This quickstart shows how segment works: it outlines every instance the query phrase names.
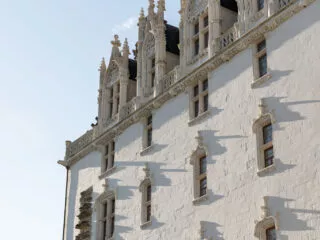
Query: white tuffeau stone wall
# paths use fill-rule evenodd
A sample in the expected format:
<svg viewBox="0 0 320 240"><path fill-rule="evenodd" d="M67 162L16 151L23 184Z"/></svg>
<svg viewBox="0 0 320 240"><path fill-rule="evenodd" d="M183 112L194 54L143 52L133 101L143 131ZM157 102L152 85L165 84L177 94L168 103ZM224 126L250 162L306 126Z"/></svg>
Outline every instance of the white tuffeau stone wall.
<svg viewBox="0 0 320 240"><path fill-rule="evenodd" d="M268 206L272 215L279 215L279 231L280 239L300 240L305 239L316 240L320 239L320 179L319 174L320 142L319 138L320 126L320 44L320 4L319 0L266 36L268 57L268 64L272 78L258 88L251 89L253 77L251 48L241 53L215 71L209 73L209 95L210 115L189 128L189 96L185 93L167 102L153 113L153 148L141 157L143 124L133 124L116 139L116 172L109 176L111 186L116 192L116 216L115 239L143 240L148 239L178 240L199 239L200 221L204 221L205 237L221 240L247 240L254 239L254 221L260 219L264 196L269 196ZM92 152L71 167L70 184L68 197L67 240L74 240L77 233L74 227L77 223L76 216L79 212L80 193L93 185L95 199L103 190L104 179L99 181L101 156L99 152ZM253 120L258 117L259 111L258 106L260 98L265 98L269 109L274 110L276 122L274 126L274 147L276 170L265 177L257 176L256 138L252 130ZM197 145L196 139L197 131L201 131L205 143L208 147L208 186L209 200L201 203L197 206L193 205L193 172L189 157ZM143 167L147 161L153 175L152 202L152 225L143 230L140 229L141 197L138 187L144 176ZM92 239L97 235L93 226ZM95 214L91 223L95 226Z"/></svg>

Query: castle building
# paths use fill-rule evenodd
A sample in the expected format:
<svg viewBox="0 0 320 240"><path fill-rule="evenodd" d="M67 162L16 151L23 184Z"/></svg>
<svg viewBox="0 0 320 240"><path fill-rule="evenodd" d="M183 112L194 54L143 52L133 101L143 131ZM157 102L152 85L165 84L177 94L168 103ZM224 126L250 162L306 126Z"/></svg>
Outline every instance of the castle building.
<svg viewBox="0 0 320 240"><path fill-rule="evenodd" d="M67 140L65 159L58 162L67 168L63 240L204 240L248 240L252 239L269 240L320 240L320 66L320 0L181 0L181 18L179 27L170 26L164 19L165 0L149 0L149 6L145 14L142 9L138 20L138 39L132 60L127 39L121 43L117 34L112 42L112 52L108 64L101 60L97 124L73 142Z"/></svg>

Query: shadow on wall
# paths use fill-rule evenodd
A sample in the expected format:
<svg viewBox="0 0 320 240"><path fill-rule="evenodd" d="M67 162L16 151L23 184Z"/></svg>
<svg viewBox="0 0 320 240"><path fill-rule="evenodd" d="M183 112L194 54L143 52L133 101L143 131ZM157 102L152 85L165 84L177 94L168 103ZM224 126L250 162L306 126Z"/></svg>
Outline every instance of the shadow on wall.
<svg viewBox="0 0 320 240"><path fill-rule="evenodd" d="M320 211L317 210L301 209L290 208L288 205L295 200L291 199L287 199L274 196L269 196L268 199L268 206L270 210L271 210L273 215L276 215L276 213L279 213L279 220L280 230L283 231L300 231L315 230L315 229L307 225L307 224L304 220L298 219L301 217L296 214L301 214L310 216L315 214L320 215ZM288 236L283 235L280 239L288 239Z"/></svg>
<svg viewBox="0 0 320 240"><path fill-rule="evenodd" d="M292 106L308 104L316 103L320 103L320 100L307 100L303 101L285 102L283 101L287 98L285 97L267 97L269 98L265 98L266 103L268 106L269 110L275 110L275 119L276 121L274 131L285 130L279 126L279 123L297 121L305 119L304 115L303 117L299 112L297 112L290 110L291 105Z"/></svg>
<svg viewBox="0 0 320 240"><path fill-rule="evenodd" d="M288 41L291 41L294 37L307 29L307 28L320 21L320 16L319 14L320 10L320 6L318 2L315 2L309 7L301 11L298 15L291 18L290 23L287 22L274 31L276 32L281 30L281 34L277 34L277 41L272 42L273 46L273 50L274 50L280 47Z"/></svg>
<svg viewBox="0 0 320 240"><path fill-rule="evenodd" d="M217 229L223 226L213 222L203 221L201 221L202 225L204 229L204 235L207 239L211 239L211 238L215 240L223 240L223 234Z"/></svg>
<svg viewBox="0 0 320 240"><path fill-rule="evenodd" d="M283 80L288 80L288 78L293 71L294 70L270 70L271 78L269 80L262 84L254 88L257 88L255 89L262 88L272 85L271 84L280 80L285 81Z"/></svg>

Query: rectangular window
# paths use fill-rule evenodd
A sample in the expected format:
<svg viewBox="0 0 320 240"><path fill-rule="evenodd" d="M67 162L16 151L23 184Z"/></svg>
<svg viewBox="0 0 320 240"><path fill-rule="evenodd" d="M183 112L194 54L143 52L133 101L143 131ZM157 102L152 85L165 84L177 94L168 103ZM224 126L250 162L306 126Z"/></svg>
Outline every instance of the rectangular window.
<svg viewBox="0 0 320 240"><path fill-rule="evenodd" d="M266 41L264 40L257 44L257 53L258 69L258 77L261 77L267 74L267 58L266 45Z"/></svg>
<svg viewBox="0 0 320 240"><path fill-rule="evenodd" d="M151 81L151 87L153 88L154 87L155 79L155 72L152 72Z"/></svg>
<svg viewBox="0 0 320 240"><path fill-rule="evenodd" d="M146 147L147 147L151 146L152 142L152 116L150 116L147 118L146 131L146 143L145 141Z"/></svg>
<svg viewBox="0 0 320 240"><path fill-rule="evenodd" d="M103 161L101 169L104 171L106 171L114 166L115 147L115 142L113 141L112 141L105 145L105 151L103 157L104 158Z"/></svg>
<svg viewBox="0 0 320 240"><path fill-rule="evenodd" d="M272 141L272 124L269 124L263 127L263 143L266 144Z"/></svg>
<svg viewBox="0 0 320 240"><path fill-rule="evenodd" d="M264 7L264 0L257 0L257 5L258 11L262 10Z"/></svg>
<svg viewBox="0 0 320 240"><path fill-rule="evenodd" d="M276 240L276 231L274 226L272 227L267 229L266 232L266 240Z"/></svg>
<svg viewBox="0 0 320 240"><path fill-rule="evenodd" d="M193 112L193 117L195 118L200 114L206 112L208 109L208 79L206 79L202 81L199 81L199 83L193 87L192 94L192 98L193 104L192 102Z"/></svg>
<svg viewBox="0 0 320 240"><path fill-rule="evenodd" d="M110 232L109 237L112 237L114 232L115 224L115 199L112 199L111 202L111 207L110 222Z"/></svg>
<svg viewBox="0 0 320 240"><path fill-rule="evenodd" d="M150 202L151 200L151 189L152 191L151 186L150 184L147 188L147 202Z"/></svg>
<svg viewBox="0 0 320 240"><path fill-rule="evenodd" d="M207 179L206 177L200 180L200 197L205 195L207 190Z"/></svg>
<svg viewBox="0 0 320 240"><path fill-rule="evenodd" d="M200 175L206 173L207 171L207 161L206 156L201 158L200 159Z"/></svg>
<svg viewBox="0 0 320 240"><path fill-rule="evenodd" d="M265 167L271 166L273 163L273 157L274 159L273 152L273 147L269 148L264 151Z"/></svg>

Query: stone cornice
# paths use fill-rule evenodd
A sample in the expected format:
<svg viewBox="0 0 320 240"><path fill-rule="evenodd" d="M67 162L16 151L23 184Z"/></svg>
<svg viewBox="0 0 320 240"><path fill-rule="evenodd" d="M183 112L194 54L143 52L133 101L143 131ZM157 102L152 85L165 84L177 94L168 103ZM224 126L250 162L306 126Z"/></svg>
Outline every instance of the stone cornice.
<svg viewBox="0 0 320 240"><path fill-rule="evenodd" d="M113 125L112 128L107 129L99 136L92 136L91 141L89 141L77 152L73 153L73 155L67 154L63 163L66 166L70 166L89 153L98 149L97 146L105 144L115 137L119 135L131 125L148 116L152 110L158 108L170 99L181 93L185 92L188 87L199 79L206 77L208 72L212 71L224 63L228 61L233 57L260 39L268 32L272 31L288 19L315 1L316 0L299 0L280 10L275 14L264 21L247 32L238 39L224 49L192 71L184 74L180 79L173 84L164 92L145 103L139 108L124 119Z"/></svg>

